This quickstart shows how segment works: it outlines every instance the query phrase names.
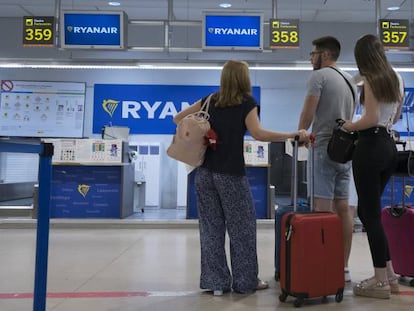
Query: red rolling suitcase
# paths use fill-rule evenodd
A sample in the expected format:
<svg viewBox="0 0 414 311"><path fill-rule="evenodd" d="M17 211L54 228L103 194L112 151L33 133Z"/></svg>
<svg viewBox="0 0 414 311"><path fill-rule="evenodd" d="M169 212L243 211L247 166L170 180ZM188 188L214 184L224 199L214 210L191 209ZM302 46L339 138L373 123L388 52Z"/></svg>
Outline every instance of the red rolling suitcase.
<svg viewBox="0 0 414 311"><path fill-rule="evenodd" d="M344 274L344 265L341 221L337 215L333 213L308 213L306 214L294 213L285 214L282 221L282 232L285 232L284 240L281 244L281 260L280 283L282 292L279 297L280 301L285 301L288 296L293 296L297 298L294 302L295 307L301 306L306 298L325 297L331 295L335 295L335 300L340 303L343 298L343 293L345 285Z"/></svg>
<svg viewBox="0 0 414 311"><path fill-rule="evenodd" d="M282 233L281 228L282 218L284 214L295 211L306 212L309 210L308 204L298 204L298 157L299 141L299 137L295 137L293 144L292 157L292 164L291 187L291 201L289 205L279 205L275 212L275 272L275 280L279 282L280 276L280 259L281 237Z"/></svg>
<svg viewBox="0 0 414 311"><path fill-rule="evenodd" d="M395 272L405 277L414 277L414 250L413 246L414 240L414 209L412 206L405 204L405 177L402 177L402 182L403 190L402 197L403 197L401 205L394 205L393 201L394 191L394 175L391 179L391 206L384 207L382 210L382 221L389 246L392 261ZM414 279L411 279L410 286L414 286Z"/></svg>
<svg viewBox="0 0 414 311"><path fill-rule="evenodd" d="M314 212L302 213L294 211L283 215L281 224L282 226L280 261L280 279L281 293L278 299L284 303L289 295L295 297L294 306L299 307L303 304L305 299L335 295L335 299L338 303L342 301L345 284L344 275L344 264L342 230L342 225L340 219L337 214L331 213L324 213ZM311 150L311 172L313 169L313 150ZM312 187L314 181L310 181ZM311 209L313 205L311 201Z"/></svg>

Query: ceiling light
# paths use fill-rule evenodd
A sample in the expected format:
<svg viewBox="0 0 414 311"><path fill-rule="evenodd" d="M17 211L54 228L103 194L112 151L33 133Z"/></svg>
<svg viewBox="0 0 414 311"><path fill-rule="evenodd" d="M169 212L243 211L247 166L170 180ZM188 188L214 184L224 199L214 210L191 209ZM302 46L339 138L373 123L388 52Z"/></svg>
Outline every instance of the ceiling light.
<svg viewBox="0 0 414 311"><path fill-rule="evenodd" d="M230 8L232 5L229 3L221 3L219 6L223 8Z"/></svg>
<svg viewBox="0 0 414 311"><path fill-rule="evenodd" d="M400 9L400 7L398 6L391 6L386 9L389 11L396 11Z"/></svg>
<svg viewBox="0 0 414 311"><path fill-rule="evenodd" d="M112 1L108 2L108 5L113 6L119 6L122 4L119 2L115 1Z"/></svg>

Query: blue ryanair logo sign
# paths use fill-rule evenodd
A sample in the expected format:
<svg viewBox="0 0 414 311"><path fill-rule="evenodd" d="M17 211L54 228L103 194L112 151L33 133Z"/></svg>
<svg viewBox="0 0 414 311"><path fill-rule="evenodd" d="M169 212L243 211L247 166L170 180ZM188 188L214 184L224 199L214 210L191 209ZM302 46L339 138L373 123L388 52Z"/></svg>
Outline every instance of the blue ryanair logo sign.
<svg viewBox="0 0 414 311"><path fill-rule="evenodd" d="M112 84L95 84L94 93L93 133L100 134L103 126L113 125L129 127L131 134L174 134L176 126L173 122L173 117L180 111L186 108L198 100L207 95L218 90L219 86L194 86L172 85L134 85ZM253 95L259 104L260 101L260 87L253 87Z"/></svg>
<svg viewBox="0 0 414 311"><path fill-rule="evenodd" d="M101 48L124 48L124 23L125 15L122 11L116 12L111 11L105 12L83 12L69 11L63 13L62 28L61 27L63 36L62 41L62 47L67 48L73 47L78 48L88 48L92 47Z"/></svg>
<svg viewBox="0 0 414 311"><path fill-rule="evenodd" d="M234 13L205 13L203 20L203 49L241 49L263 49L263 44L262 39L263 35L262 14L254 14L242 13L238 14Z"/></svg>

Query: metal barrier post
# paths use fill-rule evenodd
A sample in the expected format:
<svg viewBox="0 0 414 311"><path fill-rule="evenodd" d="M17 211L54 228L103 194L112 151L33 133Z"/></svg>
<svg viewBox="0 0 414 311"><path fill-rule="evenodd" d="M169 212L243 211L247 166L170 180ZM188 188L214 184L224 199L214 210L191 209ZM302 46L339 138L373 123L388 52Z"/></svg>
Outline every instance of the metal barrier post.
<svg viewBox="0 0 414 311"><path fill-rule="evenodd" d="M42 143L43 147L43 150L40 154L39 173L39 185L37 229L36 250L35 277L34 287L33 308L34 311L44 311L46 307L47 285L48 250L49 234L50 206L50 197L52 173L52 168L53 144L47 143Z"/></svg>

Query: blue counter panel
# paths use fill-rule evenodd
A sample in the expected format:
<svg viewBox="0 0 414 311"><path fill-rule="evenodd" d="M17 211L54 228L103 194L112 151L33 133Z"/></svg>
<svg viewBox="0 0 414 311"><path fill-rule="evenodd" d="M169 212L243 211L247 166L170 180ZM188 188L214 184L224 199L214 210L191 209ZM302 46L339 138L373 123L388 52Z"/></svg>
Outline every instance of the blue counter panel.
<svg viewBox="0 0 414 311"><path fill-rule="evenodd" d="M250 190L251 190L256 210L256 219L264 219L268 218L268 167L248 167L246 170L246 175L248 179L250 186Z"/></svg>
<svg viewBox="0 0 414 311"><path fill-rule="evenodd" d="M88 166L58 165L53 167L51 189L51 217L56 218L120 218L121 189L121 166Z"/></svg>
<svg viewBox="0 0 414 311"><path fill-rule="evenodd" d="M246 167L246 175L248 179L254 202L256 210L256 219L265 219L269 218L268 215L268 167ZM193 172L188 175L187 206L187 219L198 219L198 214L194 182L195 173Z"/></svg>

